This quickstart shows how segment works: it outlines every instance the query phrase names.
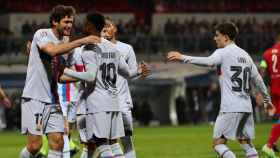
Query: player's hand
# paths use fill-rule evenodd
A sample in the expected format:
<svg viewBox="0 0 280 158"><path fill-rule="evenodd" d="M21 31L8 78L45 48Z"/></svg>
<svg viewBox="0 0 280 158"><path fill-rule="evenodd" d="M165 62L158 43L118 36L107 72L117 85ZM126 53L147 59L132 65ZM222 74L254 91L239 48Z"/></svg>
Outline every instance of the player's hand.
<svg viewBox="0 0 280 158"><path fill-rule="evenodd" d="M142 78L144 78L148 76L151 72L151 70L147 63L146 63L143 61L139 64L138 69L141 71L139 73Z"/></svg>
<svg viewBox="0 0 280 158"><path fill-rule="evenodd" d="M4 97L1 102L1 103L4 107L8 108L8 109L12 107L12 105L10 99L8 97Z"/></svg>
<svg viewBox="0 0 280 158"><path fill-rule="evenodd" d="M64 75L66 71L70 71L72 69L65 67L63 71L63 73Z"/></svg>
<svg viewBox="0 0 280 158"><path fill-rule="evenodd" d="M276 114L276 109L274 105L271 103L264 103L265 110L269 116L274 116L275 112Z"/></svg>
<svg viewBox="0 0 280 158"><path fill-rule="evenodd" d="M29 55L30 54L31 46L31 41L27 41L26 46L26 54Z"/></svg>
<svg viewBox="0 0 280 158"><path fill-rule="evenodd" d="M259 92L257 95L256 93L255 99L257 107L258 106L262 106L263 104L263 97Z"/></svg>
<svg viewBox="0 0 280 158"><path fill-rule="evenodd" d="M167 61L182 61L183 60L183 56L180 52L174 51L170 51L169 53L168 51L167 57Z"/></svg>
<svg viewBox="0 0 280 158"><path fill-rule="evenodd" d="M85 45L89 44L93 44L100 43L101 42L101 38L97 36L91 35L88 36L81 39L83 44Z"/></svg>

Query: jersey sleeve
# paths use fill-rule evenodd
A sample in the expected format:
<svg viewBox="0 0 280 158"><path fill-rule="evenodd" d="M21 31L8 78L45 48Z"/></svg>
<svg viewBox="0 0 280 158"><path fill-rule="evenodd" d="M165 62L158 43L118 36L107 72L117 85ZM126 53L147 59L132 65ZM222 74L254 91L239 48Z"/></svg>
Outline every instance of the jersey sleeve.
<svg viewBox="0 0 280 158"><path fill-rule="evenodd" d="M183 61L184 63L188 63L200 66L216 66L221 65L222 61L222 57L223 51L221 49L217 49L211 56L207 57L195 57L191 56L183 55Z"/></svg>
<svg viewBox="0 0 280 158"><path fill-rule="evenodd" d="M52 41L48 35L47 31L42 30L38 30L34 35L33 42L35 42L38 47L41 48L48 43L50 43Z"/></svg>
<svg viewBox="0 0 280 158"><path fill-rule="evenodd" d="M65 75L81 80L90 82L95 81L97 72L98 70L98 66L97 53L96 53L93 51L84 51L82 54L82 59L84 62L86 71L84 72L80 72L74 71L70 69L68 69L64 72L65 74Z"/></svg>
<svg viewBox="0 0 280 158"><path fill-rule="evenodd" d="M260 75L256 66L252 61L251 77L251 80L255 86L258 90L259 91L260 91L264 99L264 103L265 101L267 104L267 102L271 103L271 99L266 87L261 76Z"/></svg>
<svg viewBox="0 0 280 158"><path fill-rule="evenodd" d="M138 67L137 66L137 62L135 54L133 47L130 46L129 48L129 52L128 56L129 54L127 61L129 68L133 71L137 70L135 71L137 71Z"/></svg>
<svg viewBox="0 0 280 158"><path fill-rule="evenodd" d="M119 64L118 73L127 79L133 78L137 76L138 76L138 70L136 66L136 69L131 69L128 64L125 60L125 57L123 56L119 56Z"/></svg>

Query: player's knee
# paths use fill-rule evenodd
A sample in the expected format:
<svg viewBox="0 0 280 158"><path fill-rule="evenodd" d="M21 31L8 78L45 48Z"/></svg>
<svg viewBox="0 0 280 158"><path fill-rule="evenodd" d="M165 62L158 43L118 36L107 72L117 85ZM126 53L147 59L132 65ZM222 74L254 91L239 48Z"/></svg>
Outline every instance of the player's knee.
<svg viewBox="0 0 280 158"><path fill-rule="evenodd" d="M91 151L95 151L96 147L96 144L94 143L87 143L86 148Z"/></svg>
<svg viewBox="0 0 280 158"><path fill-rule="evenodd" d="M241 144L251 144L250 140L246 139L238 139L238 142Z"/></svg>
<svg viewBox="0 0 280 158"><path fill-rule="evenodd" d="M40 141L29 141L26 147L28 151L32 154L36 154L40 149L42 145L42 142Z"/></svg>
<svg viewBox="0 0 280 158"><path fill-rule="evenodd" d="M226 140L222 138L218 138L220 139L214 139L212 145L212 147L215 151L215 146L222 144L226 144Z"/></svg>
<svg viewBox="0 0 280 158"><path fill-rule="evenodd" d="M64 142L62 133L51 133L53 134L49 134L48 137L49 141L49 145L50 149L59 151L63 150L63 148Z"/></svg>
<svg viewBox="0 0 280 158"><path fill-rule="evenodd" d="M118 143L117 139L113 139L109 141L110 143L110 145L117 143Z"/></svg>

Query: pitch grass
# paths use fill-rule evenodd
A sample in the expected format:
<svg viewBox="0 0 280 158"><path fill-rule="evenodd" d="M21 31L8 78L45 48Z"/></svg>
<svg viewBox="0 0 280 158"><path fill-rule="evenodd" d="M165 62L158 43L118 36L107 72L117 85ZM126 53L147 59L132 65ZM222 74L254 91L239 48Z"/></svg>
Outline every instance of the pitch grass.
<svg viewBox="0 0 280 158"><path fill-rule="evenodd" d="M135 144L138 158L217 158L216 154L212 150L211 145L212 129L213 127L209 125L201 125L197 126L189 126L167 127L141 127L135 128ZM6 131L0 133L0 158L18 158L19 153L24 145L25 141L25 137L16 131ZM253 142L259 152L263 144L265 144L271 125L269 124L258 124L256 127L256 138ZM239 146L236 142L229 142L229 147L236 153L238 158L242 158L245 157L242 151ZM260 158L265 158L260 151ZM78 154L75 158L79 158Z"/></svg>

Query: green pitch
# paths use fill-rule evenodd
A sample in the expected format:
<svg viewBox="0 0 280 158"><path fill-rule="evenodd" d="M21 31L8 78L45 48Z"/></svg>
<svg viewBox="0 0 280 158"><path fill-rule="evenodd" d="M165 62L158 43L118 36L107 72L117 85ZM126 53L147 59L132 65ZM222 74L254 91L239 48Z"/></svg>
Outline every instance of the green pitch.
<svg viewBox="0 0 280 158"><path fill-rule="evenodd" d="M198 126L187 126L173 127L135 128L135 144L138 158L215 158L217 157L211 148L212 126L208 125L202 125ZM13 131L11 132L0 132L0 158L18 158L18 155L25 142L25 137L18 132ZM258 124L256 127L256 139L253 141L258 151L260 151L261 147L265 143L269 133L270 129L270 124ZM239 147L239 145L235 142L230 142L229 146L237 155L237 157L244 157L243 152ZM264 157L261 153L260 158ZM79 156L74 157L78 158Z"/></svg>

